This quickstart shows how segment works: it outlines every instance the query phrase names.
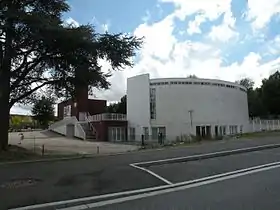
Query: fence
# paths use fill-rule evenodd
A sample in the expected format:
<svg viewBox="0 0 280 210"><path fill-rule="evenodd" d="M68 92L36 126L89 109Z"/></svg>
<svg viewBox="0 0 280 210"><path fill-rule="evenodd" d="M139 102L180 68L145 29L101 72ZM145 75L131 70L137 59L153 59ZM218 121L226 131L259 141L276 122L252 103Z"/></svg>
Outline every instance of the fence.
<svg viewBox="0 0 280 210"><path fill-rule="evenodd" d="M280 120L267 120L255 119L251 119L249 123L248 132L254 132L269 131L273 131L280 130Z"/></svg>

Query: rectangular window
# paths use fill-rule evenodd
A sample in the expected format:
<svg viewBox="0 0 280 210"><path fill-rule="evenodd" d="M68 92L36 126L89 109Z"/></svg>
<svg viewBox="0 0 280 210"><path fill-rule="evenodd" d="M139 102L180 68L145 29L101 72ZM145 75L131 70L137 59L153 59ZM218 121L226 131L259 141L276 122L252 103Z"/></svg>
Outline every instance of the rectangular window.
<svg viewBox="0 0 280 210"><path fill-rule="evenodd" d="M156 90L155 88L151 88L150 91L150 119L156 119Z"/></svg>

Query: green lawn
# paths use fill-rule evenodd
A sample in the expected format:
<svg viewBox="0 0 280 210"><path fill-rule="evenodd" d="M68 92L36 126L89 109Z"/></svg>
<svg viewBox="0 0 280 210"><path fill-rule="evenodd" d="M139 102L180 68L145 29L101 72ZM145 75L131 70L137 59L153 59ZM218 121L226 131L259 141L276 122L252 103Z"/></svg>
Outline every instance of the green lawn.
<svg viewBox="0 0 280 210"><path fill-rule="evenodd" d="M1 151L0 154L0 162L10 162L17 161L32 160L49 159L54 158L58 158L77 157L82 155L74 155L76 154L70 155L66 155L48 154L43 156L40 154L32 152L34 151L28 150L19 146L11 145L9 145L9 147L7 151Z"/></svg>

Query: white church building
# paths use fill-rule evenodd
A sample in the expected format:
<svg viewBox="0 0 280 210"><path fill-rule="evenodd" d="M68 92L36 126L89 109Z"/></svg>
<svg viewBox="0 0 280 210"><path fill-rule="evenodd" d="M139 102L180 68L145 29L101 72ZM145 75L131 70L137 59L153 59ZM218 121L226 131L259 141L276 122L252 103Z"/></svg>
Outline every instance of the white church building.
<svg viewBox="0 0 280 210"><path fill-rule="evenodd" d="M246 131L249 121L247 94L246 88L238 84L220 80L192 78L172 78L150 79L149 74L144 74L128 78L127 83L127 110L128 132L128 139L140 140L142 134L146 140L151 139L157 139L159 131L168 139L174 139L178 136L183 135L193 135L205 137L235 134Z"/></svg>

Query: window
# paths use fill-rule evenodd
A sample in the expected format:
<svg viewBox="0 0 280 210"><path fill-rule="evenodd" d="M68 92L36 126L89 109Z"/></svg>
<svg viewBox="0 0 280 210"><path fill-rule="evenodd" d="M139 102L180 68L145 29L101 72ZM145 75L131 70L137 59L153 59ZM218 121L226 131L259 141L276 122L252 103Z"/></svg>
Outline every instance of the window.
<svg viewBox="0 0 280 210"><path fill-rule="evenodd" d="M151 88L150 91L150 119L156 119L156 90L155 88Z"/></svg>
<svg viewBox="0 0 280 210"><path fill-rule="evenodd" d="M183 83L179 81L178 84L182 84Z"/></svg>
<svg viewBox="0 0 280 210"><path fill-rule="evenodd" d="M71 105L68 105L64 107L64 117L68 117L71 116Z"/></svg>

